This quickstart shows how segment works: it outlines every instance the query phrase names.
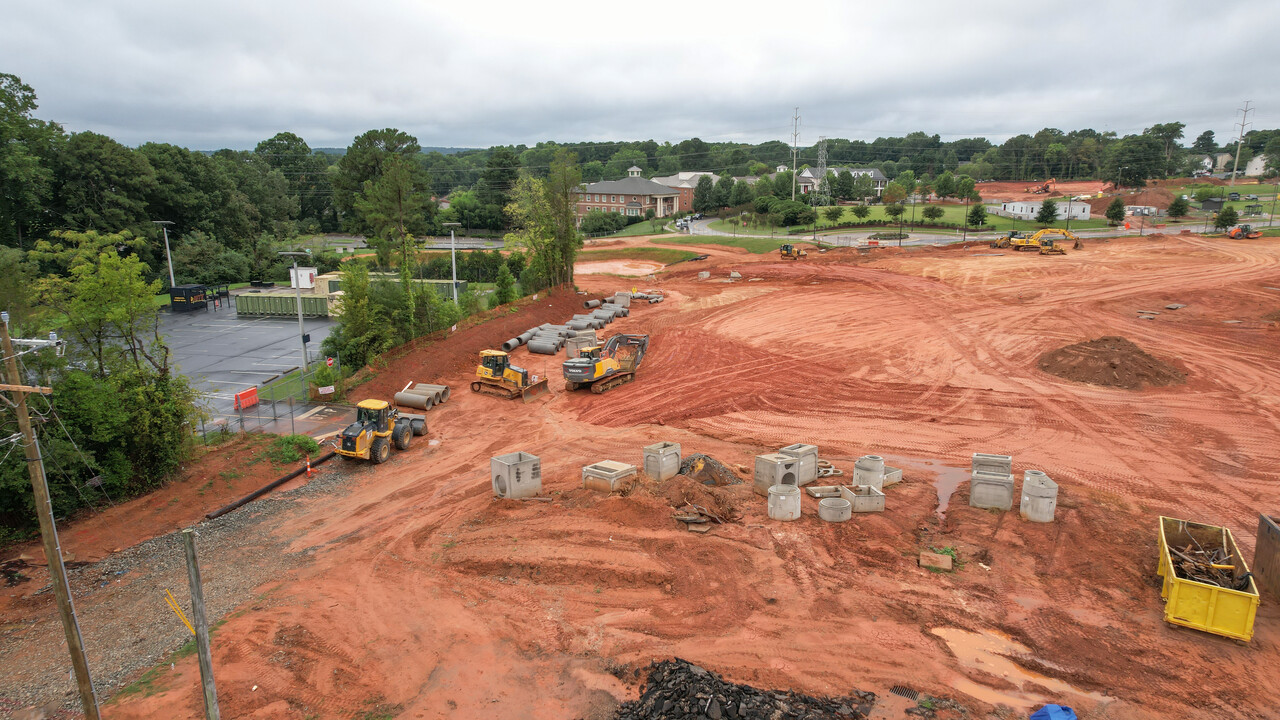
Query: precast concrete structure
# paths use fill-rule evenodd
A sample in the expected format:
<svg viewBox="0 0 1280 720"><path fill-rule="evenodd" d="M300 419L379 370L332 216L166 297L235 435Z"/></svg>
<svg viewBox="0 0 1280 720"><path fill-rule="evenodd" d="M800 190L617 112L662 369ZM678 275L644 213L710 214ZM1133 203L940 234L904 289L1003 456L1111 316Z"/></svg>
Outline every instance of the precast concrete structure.
<svg viewBox="0 0 1280 720"><path fill-rule="evenodd" d="M828 522L843 522L847 521L851 518L852 510L852 505L850 501L843 497L838 497L834 498L824 498L819 501L819 505L818 514L821 519Z"/></svg>
<svg viewBox="0 0 1280 720"><path fill-rule="evenodd" d="M646 475L655 480L666 480L680 473L681 462L681 447L679 443L659 442L643 448L643 468Z"/></svg>
<svg viewBox="0 0 1280 720"><path fill-rule="evenodd" d="M768 496L769 489L776 485L789 485L798 487L799 475L799 459L778 453L770 453L756 456L754 472L754 490L757 494Z"/></svg>
<svg viewBox="0 0 1280 720"><path fill-rule="evenodd" d="M801 502L801 492L798 486L792 485L776 485L768 489L768 514L771 519L782 521L791 521L799 519L802 511Z"/></svg>
<svg viewBox="0 0 1280 720"><path fill-rule="evenodd" d="M493 492L497 497L514 499L537 496L542 492L540 457L520 451L491 458L491 484Z"/></svg>
<svg viewBox="0 0 1280 720"><path fill-rule="evenodd" d="M841 497L851 504L851 511L856 513L881 512L885 511L885 495L881 489L870 485L840 486Z"/></svg>
<svg viewBox="0 0 1280 720"><path fill-rule="evenodd" d="M1012 506L1014 493L1014 477L1011 473L1007 474L1002 474L983 472L975 472L971 474L970 491L970 506L987 509L1011 510Z"/></svg>
<svg viewBox="0 0 1280 720"><path fill-rule="evenodd" d="M1058 484L1052 480L1042 470L1025 470L1020 503L1020 513L1023 518L1033 522L1052 522L1055 516L1058 491Z"/></svg>
<svg viewBox="0 0 1280 720"><path fill-rule="evenodd" d="M818 469L818 449L815 445L801 444L794 444L782 448L777 452L800 460L797 483L798 486L803 486L812 482L817 479Z"/></svg>
<svg viewBox="0 0 1280 720"><path fill-rule="evenodd" d="M874 487L878 490L882 490L884 485L885 464L883 457L876 455L866 455L859 458L855 463L853 484Z"/></svg>
<svg viewBox="0 0 1280 720"><path fill-rule="evenodd" d="M1007 475L1012 473L1012 456L981 453L974 453L972 457L971 469L972 473L982 472L1000 475Z"/></svg>
<svg viewBox="0 0 1280 720"><path fill-rule="evenodd" d="M617 488L620 483L637 475L636 466L612 460L605 460L582 467L582 480L584 488L605 492L611 492Z"/></svg>

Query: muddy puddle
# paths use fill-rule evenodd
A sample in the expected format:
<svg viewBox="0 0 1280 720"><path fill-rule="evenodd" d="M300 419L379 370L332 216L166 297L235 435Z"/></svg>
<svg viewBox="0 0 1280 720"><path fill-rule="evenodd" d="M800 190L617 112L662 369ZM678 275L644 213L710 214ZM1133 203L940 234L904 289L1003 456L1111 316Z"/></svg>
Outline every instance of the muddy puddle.
<svg viewBox="0 0 1280 720"><path fill-rule="evenodd" d="M1082 701L1100 704L1110 702L1110 698L1076 688L1068 683L1027 670L1011 660L1009 656L1031 656L1030 650L1012 639L992 631L978 633L956 628L938 627L931 630L933 634L943 639L961 666L1004 680L1017 688L1016 690L997 690L962 676L952 679L950 686L981 701L994 705L1003 704L1016 709L1032 710L1052 701L1075 706ZM1041 664L1051 665L1045 661L1037 659Z"/></svg>
<svg viewBox="0 0 1280 720"><path fill-rule="evenodd" d="M939 518L944 518L952 497L961 484L970 480L971 472L970 468L959 468L946 465L937 460L914 458L903 458L894 457L888 458L889 464L909 467L913 469L935 474L934 486L937 492L938 506L935 511Z"/></svg>

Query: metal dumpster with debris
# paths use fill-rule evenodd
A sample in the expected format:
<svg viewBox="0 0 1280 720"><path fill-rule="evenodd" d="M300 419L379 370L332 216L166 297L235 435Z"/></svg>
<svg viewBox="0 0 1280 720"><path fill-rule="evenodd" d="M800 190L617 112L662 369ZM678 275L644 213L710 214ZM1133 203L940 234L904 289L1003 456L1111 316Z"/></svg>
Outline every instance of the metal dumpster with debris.
<svg viewBox="0 0 1280 720"><path fill-rule="evenodd" d="M1158 573L1163 579L1161 596L1165 603L1164 618L1166 622L1220 635L1245 642L1251 641L1259 596L1256 584L1229 530L1222 527L1160 516L1160 555Z"/></svg>

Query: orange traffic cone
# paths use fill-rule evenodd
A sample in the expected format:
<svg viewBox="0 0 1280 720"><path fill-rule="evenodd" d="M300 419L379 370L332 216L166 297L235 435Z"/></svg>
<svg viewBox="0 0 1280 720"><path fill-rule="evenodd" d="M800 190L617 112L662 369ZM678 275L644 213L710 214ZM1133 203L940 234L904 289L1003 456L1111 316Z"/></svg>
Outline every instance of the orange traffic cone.
<svg viewBox="0 0 1280 720"><path fill-rule="evenodd" d="M306 473L308 478L312 477L312 472L309 454L306 459Z"/></svg>

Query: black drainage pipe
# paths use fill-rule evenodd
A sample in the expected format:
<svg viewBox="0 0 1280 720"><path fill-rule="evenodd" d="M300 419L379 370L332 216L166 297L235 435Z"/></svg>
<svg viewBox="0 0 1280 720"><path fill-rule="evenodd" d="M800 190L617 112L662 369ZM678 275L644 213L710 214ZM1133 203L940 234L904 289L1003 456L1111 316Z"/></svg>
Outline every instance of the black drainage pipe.
<svg viewBox="0 0 1280 720"><path fill-rule="evenodd" d="M214 519L226 514L256 499L304 473L307 469L306 465L291 472L253 492L223 507L206 514L206 519ZM310 463L313 468L336 456L336 452L330 451Z"/></svg>

